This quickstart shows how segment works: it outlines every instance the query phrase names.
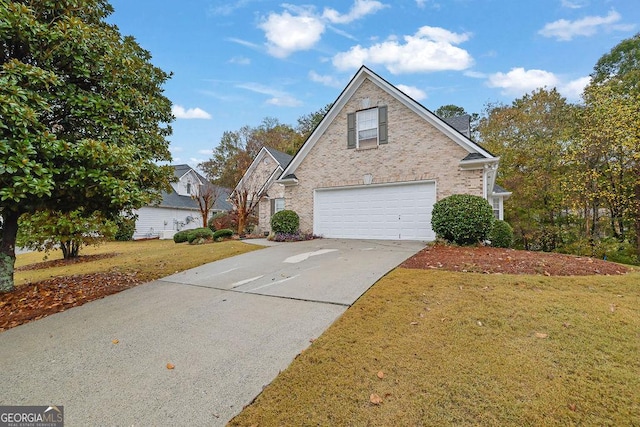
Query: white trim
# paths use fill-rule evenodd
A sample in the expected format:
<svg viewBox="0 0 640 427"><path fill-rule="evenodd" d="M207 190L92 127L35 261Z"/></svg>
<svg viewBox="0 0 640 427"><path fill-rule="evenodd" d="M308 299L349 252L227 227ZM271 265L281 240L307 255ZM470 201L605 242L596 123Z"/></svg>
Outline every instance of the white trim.
<svg viewBox="0 0 640 427"><path fill-rule="evenodd" d="M277 166L272 174L262 187L262 189L268 187L267 183L271 180L277 170L279 169L282 171L282 167L275 157L273 156L267 148L263 146L243 175L236 185L231 193L232 194L240 187L244 180L246 176L250 175L255 170L258 165L264 158L263 152L268 154L273 160Z"/></svg>

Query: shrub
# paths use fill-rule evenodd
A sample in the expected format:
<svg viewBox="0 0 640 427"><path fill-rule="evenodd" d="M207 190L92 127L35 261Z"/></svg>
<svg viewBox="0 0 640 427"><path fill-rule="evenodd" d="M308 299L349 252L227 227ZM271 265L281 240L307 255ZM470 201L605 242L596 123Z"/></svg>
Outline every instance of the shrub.
<svg viewBox="0 0 640 427"><path fill-rule="evenodd" d="M132 241L135 230L137 215L130 216L120 215L114 221L118 227L118 229L115 234L114 239L117 241Z"/></svg>
<svg viewBox="0 0 640 427"><path fill-rule="evenodd" d="M510 248L513 243L514 235L512 227L505 221L501 220L495 220L490 233L489 234L489 239L491 242L491 246L505 248Z"/></svg>
<svg viewBox="0 0 640 427"><path fill-rule="evenodd" d="M279 242L293 242L311 240L319 238L311 233L295 233L291 234L287 233L273 233L269 236L268 240Z"/></svg>
<svg viewBox="0 0 640 427"><path fill-rule="evenodd" d="M462 245L474 244L487 239L493 225L494 219L492 208L486 200L480 197L471 195L452 195L437 202L433 207L431 224L434 231L438 236L455 243Z"/></svg>
<svg viewBox="0 0 640 427"><path fill-rule="evenodd" d="M275 213L271 218L271 227L273 232L276 233L294 234L298 232L299 228L299 217L297 213L291 210L283 210Z"/></svg>
<svg viewBox="0 0 640 427"><path fill-rule="evenodd" d="M180 243L187 242L188 240L188 232L191 230L182 230L174 234L173 239L175 243Z"/></svg>
<svg viewBox="0 0 640 427"><path fill-rule="evenodd" d="M219 212L212 216L212 217L208 222L208 227L213 231L225 229L237 229L237 214L232 212Z"/></svg>
<svg viewBox="0 0 640 427"><path fill-rule="evenodd" d="M215 240L223 238L231 237L234 233L234 231L230 229L222 229L215 231L213 234L213 239Z"/></svg>
<svg viewBox="0 0 640 427"><path fill-rule="evenodd" d="M187 230L187 239L190 244L194 243L196 240L203 239L213 239L213 232L208 228L195 228L197 229Z"/></svg>

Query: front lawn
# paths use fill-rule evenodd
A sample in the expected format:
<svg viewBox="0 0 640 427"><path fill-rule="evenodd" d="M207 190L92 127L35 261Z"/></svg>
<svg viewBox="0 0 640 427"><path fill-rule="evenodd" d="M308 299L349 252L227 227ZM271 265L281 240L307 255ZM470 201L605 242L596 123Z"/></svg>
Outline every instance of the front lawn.
<svg viewBox="0 0 640 427"><path fill-rule="evenodd" d="M235 426L259 425L450 426L476 425L491 426L640 425L640 272L617 276L548 277L543 275L496 275L399 268L384 277L270 384L256 400L230 423Z"/></svg>

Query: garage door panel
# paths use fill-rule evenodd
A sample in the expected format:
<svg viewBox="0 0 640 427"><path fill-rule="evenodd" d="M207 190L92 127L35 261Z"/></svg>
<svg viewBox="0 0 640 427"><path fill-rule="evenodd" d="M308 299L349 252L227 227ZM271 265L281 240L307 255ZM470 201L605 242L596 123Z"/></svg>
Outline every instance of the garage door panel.
<svg viewBox="0 0 640 427"><path fill-rule="evenodd" d="M432 206L435 202L435 182L421 182L392 185L357 187L336 189L316 190L314 204L314 233L328 237L385 239L432 240L436 237L430 228Z"/></svg>

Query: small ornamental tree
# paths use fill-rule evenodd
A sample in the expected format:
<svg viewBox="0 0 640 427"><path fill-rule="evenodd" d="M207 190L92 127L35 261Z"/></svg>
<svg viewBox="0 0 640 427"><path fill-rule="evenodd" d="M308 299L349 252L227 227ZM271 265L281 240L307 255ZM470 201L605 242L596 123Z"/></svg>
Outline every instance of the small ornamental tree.
<svg viewBox="0 0 640 427"><path fill-rule="evenodd" d="M493 212L492 208L486 200L481 197L470 195L452 195L437 202L433 207L431 224L435 233L446 240L461 245L471 245L487 239L492 228L494 220Z"/></svg>
<svg viewBox="0 0 640 427"><path fill-rule="evenodd" d="M291 210L283 210L275 213L271 218L271 228L274 233L280 233L293 234L299 232L299 217L297 213Z"/></svg>
<svg viewBox="0 0 640 427"><path fill-rule="evenodd" d="M82 208L74 211L66 213L58 211L39 211L33 214L26 214L21 217L17 241L18 245L30 249L48 252L59 247L62 251L64 259L77 258L81 247L91 245L96 246L113 238L118 230L117 223L107 220L98 210L87 214Z"/></svg>

